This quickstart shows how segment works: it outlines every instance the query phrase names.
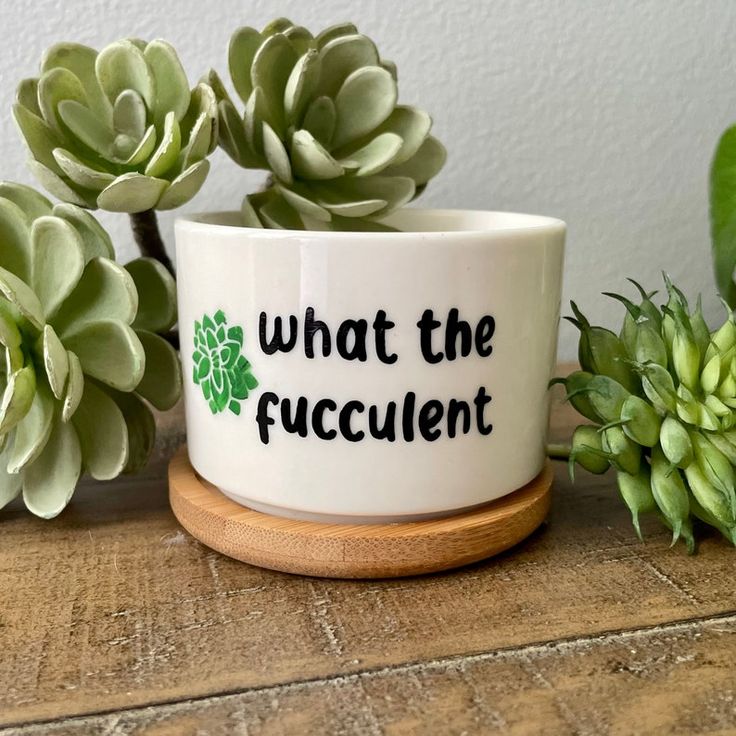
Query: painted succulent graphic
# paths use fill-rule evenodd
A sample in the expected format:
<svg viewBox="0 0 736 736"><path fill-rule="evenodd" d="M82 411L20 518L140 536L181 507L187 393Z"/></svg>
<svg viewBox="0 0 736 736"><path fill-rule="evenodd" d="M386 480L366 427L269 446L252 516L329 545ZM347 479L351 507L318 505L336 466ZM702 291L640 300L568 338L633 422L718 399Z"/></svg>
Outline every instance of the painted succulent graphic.
<svg viewBox="0 0 736 736"><path fill-rule="evenodd" d="M109 236L89 213L70 203L53 205L35 190L22 185L0 182L0 347L4 355L0 371L0 508L20 494L33 514L50 519L67 505L83 472L103 481L126 471L132 472L145 465L153 445L155 425L148 403L163 410L173 407L180 395L181 377L177 354L159 332L165 332L176 321L175 288L172 277L160 263L143 257L123 267L116 262Z"/></svg>
<svg viewBox="0 0 736 736"><path fill-rule="evenodd" d="M242 353L244 336L242 328L238 326L228 327L226 317L222 310L218 310L213 317L206 315L194 324L193 380L195 384L199 385L212 413L216 414L229 409L234 415L239 415L241 410L240 402L248 397L250 391L258 386L258 382L252 373L250 364Z"/></svg>
<svg viewBox="0 0 736 736"><path fill-rule="evenodd" d="M379 220L419 195L446 162L445 147L429 133L433 123L428 113L416 107L398 104L397 66L381 58L374 42L348 23L326 29L317 35L283 17L268 24L261 32L246 26L235 31L229 45L229 69L233 85L245 108L241 116L214 70L208 80L219 100L220 144L232 159L243 167L268 170L271 175L265 191L246 197L242 207L245 224L251 227L347 230L391 230Z"/></svg>
<svg viewBox="0 0 736 736"><path fill-rule="evenodd" d="M210 169L207 157L217 145L217 111L214 93L206 83L200 83L192 91L175 50L162 39L149 42L124 38L99 51L77 43L59 43L48 49L42 60L39 78L24 79L19 85L13 115L31 154L29 166L42 185L61 200L85 207L130 213L181 207L199 191Z"/></svg>

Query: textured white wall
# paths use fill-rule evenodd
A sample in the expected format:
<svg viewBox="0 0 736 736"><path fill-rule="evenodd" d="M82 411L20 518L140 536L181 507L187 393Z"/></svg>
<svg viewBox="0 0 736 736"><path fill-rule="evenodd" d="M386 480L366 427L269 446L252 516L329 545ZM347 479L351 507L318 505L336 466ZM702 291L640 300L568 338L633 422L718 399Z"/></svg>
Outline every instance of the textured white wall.
<svg viewBox="0 0 736 736"><path fill-rule="evenodd" d="M618 323L618 310L597 293L622 288L626 274L658 287L660 269L667 269L689 294L704 290L710 319L718 317L710 268L707 216L707 177L710 157L720 131L736 120L736 78L733 65L736 12L735 0L616 0L497 0L319 0L195 0L26 0L17 4L2 0L3 43L0 49L0 99L3 152L1 178L31 182L10 113L16 80L35 73L42 51L55 40L75 40L98 47L126 35L167 38L178 49L192 81L212 65L225 73L227 40L235 27L246 24L258 26L282 14L314 30L349 19L376 40L383 56L398 63L401 101L415 102L434 115L436 133L449 147L449 163L422 199L424 205L525 211L562 217L569 225L565 296L575 298L592 316L608 324ZM200 195L184 209L236 208L244 192L258 184L260 176L241 171L219 151L214 158L215 169ZM102 214L125 260L135 252L125 216ZM560 357L575 355L575 331L563 325ZM164 235L171 241L173 215L163 215Z"/></svg>

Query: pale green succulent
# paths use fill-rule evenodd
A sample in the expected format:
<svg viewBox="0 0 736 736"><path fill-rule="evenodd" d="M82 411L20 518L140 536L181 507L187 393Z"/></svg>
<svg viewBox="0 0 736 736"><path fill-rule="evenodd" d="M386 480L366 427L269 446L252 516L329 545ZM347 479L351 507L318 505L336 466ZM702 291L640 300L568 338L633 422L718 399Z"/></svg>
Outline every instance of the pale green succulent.
<svg viewBox="0 0 736 736"><path fill-rule="evenodd" d="M570 460L595 473L604 473L612 466L617 472L619 489L640 536L639 515L654 511L673 532L673 542L682 535L690 551L694 551L693 517L717 529L731 542L736 544L736 325L732 311L722 326L711 333L703 319L700 303L692 312L683 294L667 278L668 302L659 309L637 284L641 298L637 304L617 294L607 294L625 303L627 313L619 336L604 328L591 325L573 303L573 323L580 329L579 360L582 369L559 381L566 386L568 399L575 408L595 425L582 425L574 433Z"/></svg>
<svg viewBox="0 0 736 736"><path fill-rule="evenodd" d="M70 203L53 205L35 190L18 184L0 183L0 343L4 357L0 369L0 508L22 493L26 506L35 514L50 519L67 505L83 471L97 479L112 479L122 472L138 470L147 460L153 445L155 425L148 403L163 410L173 407L181 393L181 376L177 354L158 333L169 329L176 319L174 280L160 263L141 257L124 267L116 263L109 236L89 213Z"/></svg>
<svg viewBox="0 0 736 736"><path fill-rule="evenodd" d="M246 226L299 229L375 230L388 229L377 221L416 197L445 164L446 150L430 133L432 122L426 111L398 104L396 66L381 59L373 42L350 24L331 27L314 37L309 31L282 18L270 23L261 33L247 26L236 31L229 44L229 68L234 88L246 107L241 117L217 75L211 71L209 80L219 100L220 145L242 167L270 170L272 177L266 191L247 197L242 206Z"/></svg>
<svg viewBox="0 0 736 736"><path fill-rule="evenodd" d="M209 171L208 156L217 145L217 108L213 90L202 82L190 92L187 78L174 49L166 41L126 39L108 45L101 52L73 42L53 45L42 58L40 78L23 80L18 87L14 117L31 155L29 166L42 185L60 200L86 207L133 214L152 209L164 210L178 207L197 194Z"/></svg>

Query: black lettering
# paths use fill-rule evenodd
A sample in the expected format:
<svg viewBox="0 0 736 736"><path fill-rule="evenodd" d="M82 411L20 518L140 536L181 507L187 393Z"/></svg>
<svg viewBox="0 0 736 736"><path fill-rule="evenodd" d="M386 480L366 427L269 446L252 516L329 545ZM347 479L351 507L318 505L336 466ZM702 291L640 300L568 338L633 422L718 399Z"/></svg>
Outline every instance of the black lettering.
<svg viewBox="0 0 736 736"><path fill-rule="evenodd" d="M465 401L452 398L449 402L447 415L448 427L448 436L455 439L457 432L457 424L458 420L462 415L462 434L469 434L471 426L471 410L469 404Z"/></svg>
<svg viewBox="0 0 736 736"><path fill-rule="evenodd" d="M368 422L370 435L376 439L385 439L390 442L394 442L396 438L395 431L396 409L396 402L389 400L386 410L386 416L382 427L378 426L378 407L374 405L369 406Z"/></svg>
<svg viewBox="0 0 736 736"><path fill-rule="evenodd" d="M419 412L418 422L419 430L423 438L430 442L438 439L441 435L441 430L435 427L442 419L444 411L444 407L441 401L437 400L428 400L421 408Z"/></svg>
<svg viewBox="0 0 736 736"><path fill-rule="evenodd" d="M457 356L457 339L460 338L460 356L467 357L471 352L473 340L473 334L470 324L466 321L459 318L459 309L453 308L449 311L445 331L445 357L449 360L455 360Z"/></svg>
<svg viewBox="0 0 736 736"><path fill-rule="evenodd" d="M486 392L485 387L480 387L474 401L476 409L477 425L479 432L483 435L490 435L493 429L493 425L489 423L486 426L484 418L485 407L490 404L492 399Z"/></svg>
<svg viewBox="0 0 736 736"><path fill-rule="evenodd" d="M443 352L434 353L432 349L432 332L442 324L439 321L434 319L433 310L426 309L417 324L420 331L420 345L422 354L424 358L428 363L433 364L439 363L443 358Z"/></svg>
<svg viewBox="0 0 736 736"><path fill-rule="evenodd" d="M302 396L297 399L294 418L291 417L291 400L285 397L281 403L281 417L282 423L287 432L297 434L301 437L306 437L308 433L307 420L307 415L308 403L306 397Z"/></svg>
<svg viewBox="0 0 736 736"><path fill-rule="evenodd" d="M279 399L275 393L271 392L264 392L259 398L256 415L256 419L259 429L259 434L261 442L267 445L269 442L269 431L268 427L275 424L275 420L268 415L268 408L269 404L278 405Z"/></svg>
<svg viewBox="0 0 736 736"><path fill-rule="evenodd" d="M341 357L347 360L357 360L363 362L367 361L367 356L366 343L368 327L367 320L363 319L357 320L347 319L341 324L336 337L336 348ZM349 338L352 334L352 348L349 344Z"/></svg>
<svg viewBox="0 0 736 736"><path fill-rule="evenodd" d="M405 441L410 442L414 440L414 434L413 419L416 401L416 394L413 392L407 392L402 409L402 430Z"/></svg>
<svg viewBox="0 0 736 736"><path fill-rule="evenodd" d="M490 342L495 332L495 318L489 315L485 315L479 322L476 328L475 337L475 344L477 353L482 357L487 357L491 355L493 348Z"/></svg>
<svg viewBox="0 0 736 736"><path fill-rule="evenodd" d="M261 312L259 323L259 340L262 351L267 355L271 355L278 351L285 352L289 352L295 347L297 339L298 323L296 315L289 315L289 339L285 340L283 334L283 325L281 315L274 318L274 334L273 339L269 342L267 335L267 316L266 312Z"/></svg>
<svg viewBox="0 0 736 736"><path fill-rule="evenodd" d="M329 356L331 352L331 338L329 329L326 323L320 320L314 319L314 309L308 306L305 313L304 332L305 354L307 358L314 358L314 348L313 346L315 334L320 332L322 340L322 353L323 357Z"/></svg>
<svg viewBox="0 0 736 736"><path fill-rule="evenodd" d="M346 439L352 442L357 442L362 440L366 434L361 430L354 432L351 427L351 417L353 413L364 413L365 407L362 402L352 400L347 402L342 408L339 415L339 425L341 433Z"/></svg>
<svg viewBox="0 0 736 736"><path fill-rule="evenodd" d="M328 440L336 439L337 433L336 429L325 430L324 425L324 412L328 410L333 411L337 411L337 405L335 401L328 398L317 401L314 407L312 415L312 426L315 434L319 439Z"/></svg>
<svg viewBox="0 0 736 736"><path fill-rule="evenodd" d="M398 356L394 353L388 353L386 345L386 332L394 327L395 323L387 319L387 313L383 310L379 310L373 323L373 328L375 332L376 348L377 355L380 361L385 364L393 364L398 360Z"/></svg>

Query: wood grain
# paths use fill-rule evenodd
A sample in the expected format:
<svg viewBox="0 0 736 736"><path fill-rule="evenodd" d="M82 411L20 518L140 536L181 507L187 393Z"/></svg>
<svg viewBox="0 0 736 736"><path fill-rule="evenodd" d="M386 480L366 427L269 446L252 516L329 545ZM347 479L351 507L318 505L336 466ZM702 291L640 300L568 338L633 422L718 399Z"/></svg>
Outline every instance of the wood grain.
<svg viewBox="0 0 736 736"><path fill-rule="evenodd" d="M333 578L384 578L408 576L446 570L482 560L506 550L527 537L542 523L549 510L553 472L551 463L531 482L512 494L480 508L445 518L400 524L369 524L359 525L319 523L281 518L248 509L228 499L214 486L198 477L190 463L185 446L171 460L168 473L169 498L173 512L184 528L195 538L207 546L235 559L279 571Z"/></svg>
<svg viewBox="0 0 736 736"><path fill-rule="evenodd" d="M645 522L646 544L637 541L611 478L581 474L572 486L563 466L557 466L549 521L514 549L457 571L416 578L371 582L301 578L248 566L213 552L184 534L169 510L165 477L85 485L59 519L49 523L30 517L17 503L0 514L0 725L10 733L35 722L35 733L84 733L135 734L298 733L301 723L315 726L300 733L357 733L481 733L498 732L544 733L735 733L733 680L735 590L733 549L715 535L703 538L697 555L689 558L681 547L669 548L669 535L654 522ZM569 436L575 418L568 407L557 407L551 419L555 438ZM66 717L77 717L61 727L52 723Z"/></svg>
<svg viewBox="0 0 736 736"><path fill-rule="evenodd" d="M81 736L85 734L124 734L128 736L229 736L236 733L251 736L300 736L318 734L337 736L424 736L428 734L459 736L473 734L599 736L733 734L736 721L736 688L732 665L736 652L736 616L684 624L678 623L637 631L629 631L410 664L150 708L128 710L109 715L74 719L61 724L43 724L16 731L17 736Z"/></svg>

